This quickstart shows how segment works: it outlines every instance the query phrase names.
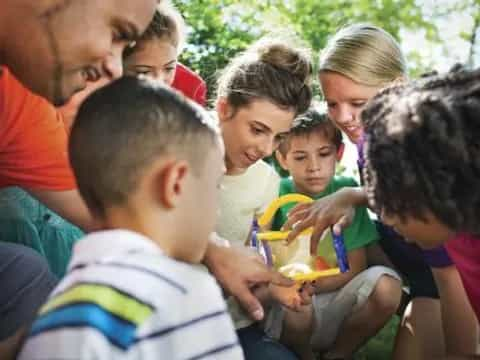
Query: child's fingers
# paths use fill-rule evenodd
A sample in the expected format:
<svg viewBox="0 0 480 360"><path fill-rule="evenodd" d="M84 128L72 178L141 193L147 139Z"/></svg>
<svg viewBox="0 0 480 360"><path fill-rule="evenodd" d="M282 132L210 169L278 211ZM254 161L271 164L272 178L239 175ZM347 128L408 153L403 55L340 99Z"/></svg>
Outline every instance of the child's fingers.
<svg viewBox="0 0 480 360"><path fill-rule="evenodd" d="M310 305L311 303L311 297L313 293L312 286L310 282L307 282L302 285L298 290L299 297L301 301L301 306Z"/></svg>
<svg viewBox="0 0 480 360"><path fill-rule="evenodd" d="M341 235L342 231L352 223L353 219L353 217L349 214L342 216L338 222L333 226L333 231L335 234L336 235Z"/></svg>
<svg viewBox="0 0 480 360"><path fill-rule="evenodd" d="M315 222L314 227L310 240L310 252L312 255L316 255L317 253L318 244L322 235L327 228L331 225L328 219L324 217L317 217Z"/></svg>
<svg viewBox="0 0 480 360"><path fill-rule="evenodd" d="M281 230L284 231L290 230L293 226L296 223L303 220L308 216L310 207L311 207L311 204L307 204L304 203L296 205L292 210L289 211L287 220L282 227Z"/></svg>
<svg viewBox="0 0 480 360"><path fill-rule="evenodd" d="M315 290L314 281L312 282L308 281L310 282L305 283L305 285L303 287L303 292L307 294L309 296L313 296L315 294Z"/></svg>
<svg viewBox="0 0 480 360"><path fill-rule="evenodd" d="M312 226L314 222L314 217L311 215L306 216L303 220L298 220L301 222L295 222L295 225L288 235L286 239L286 243L289 244L299 235L305 230Z"/></svg>

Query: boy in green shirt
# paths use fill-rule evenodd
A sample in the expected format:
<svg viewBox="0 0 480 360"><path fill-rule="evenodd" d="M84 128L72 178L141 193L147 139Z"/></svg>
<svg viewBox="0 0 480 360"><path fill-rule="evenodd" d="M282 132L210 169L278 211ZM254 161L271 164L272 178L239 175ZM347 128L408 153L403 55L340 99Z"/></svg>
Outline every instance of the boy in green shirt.
<svg viewBox="0 0 480 360"><path fill-rule="evenodd" d="M389 268L378 266L367 268L366 259L366 246L378 240L378 235L365 207L358 207L352 224L343 232L350 268L349 272L334 276L322 278L315 281L315 292L311 308L299 314L277 307L272 310L266 323L267 332L272 336L277 337L297 351L302 359L314 358L313 351L323 352L323 359L337 359L350 358L357 349L380 330L395 312L400 301L401 283L397 274ZM306 113L297 118L288 136L281 144L276 153L279 164L292 175L282 180L279 195L291 193L300 193L317 199L333 193L344 187L351 186L358 186L353 178L335 176L336 163L342 158L344 148L341 132L335 128L324 113L312 108ZM278 210L272 225L273 230L279 230L285 221L289 210L294 204L289 204ZM320 243L318 250L320 255L325 244Z"/></svg>

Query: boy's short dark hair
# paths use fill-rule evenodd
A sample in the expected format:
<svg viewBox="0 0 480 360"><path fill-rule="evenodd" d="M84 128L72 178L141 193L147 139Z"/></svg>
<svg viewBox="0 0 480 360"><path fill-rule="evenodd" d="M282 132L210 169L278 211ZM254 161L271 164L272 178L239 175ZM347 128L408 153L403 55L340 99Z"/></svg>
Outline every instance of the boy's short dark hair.
<svg viewBox="0 0 480 360"><path fill-rule="evenodd" d="M80 193L90 209L95 215L104 216L107 208L125 203L128 198L135 190L145 170L157 159L161 156L170 154L176 157L186 159L192 166L193 172L197 175L202 172L207 151L218 141L218 130L205 111L167 87L149 80L132 77L124 77L94 92L81 106L71 131L69 146L70 161L75 174Z"/></svg>
<svg viewBox="0 0 480 360"><path fill-rule="evenodd" d="M321 132L327 139L333 143L337 150L340 148L343 142L341 131L332 123L325 111L321 110L313 106L304 113L300 115L295 119L289 132L280 144L278 150L285 157L290 148L290 142L293 137L308 136L315 132Z"/></svg>
<svg viewBox="0 0 480 360"><path fill-rule="evenodd" d="M479 234L480 192L479 188L480 170L480 70L470 71L458 69L445 75L428 77L409 84L395 85L382 91L371 100L362 113L366 137L365 153L366 157L365 178L369 199L377 209L404 218L414 216L423 219L426 211L432 212L440 221L456 231L463 231Z"/></svg>

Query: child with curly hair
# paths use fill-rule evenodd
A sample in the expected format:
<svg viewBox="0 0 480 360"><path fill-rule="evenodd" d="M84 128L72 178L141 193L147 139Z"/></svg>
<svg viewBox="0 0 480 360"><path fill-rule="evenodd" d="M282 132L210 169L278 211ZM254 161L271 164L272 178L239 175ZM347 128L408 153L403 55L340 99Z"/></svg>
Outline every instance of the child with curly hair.
<svg viewBox="0 0 480 360"><path fill-rule="evenodd" d="M366 165L364 175L369 203L380 215L383 222L393 227L407 239L411 239L423 248L429 249L444 243L459 272L469 300L478 319L480 318L480 226L478 219L480 204L480 192L478 188L480 169L480 123L477 119L480 108L480 70L472 71L461 70L442 76L434 76L409 84L396 85L382 91L367 105L362 114L366 137L365 152ZM464 334L475 332L466 320L463 329L457 329ZM469 307L465 306L464 317L472 316Z"/></svg>

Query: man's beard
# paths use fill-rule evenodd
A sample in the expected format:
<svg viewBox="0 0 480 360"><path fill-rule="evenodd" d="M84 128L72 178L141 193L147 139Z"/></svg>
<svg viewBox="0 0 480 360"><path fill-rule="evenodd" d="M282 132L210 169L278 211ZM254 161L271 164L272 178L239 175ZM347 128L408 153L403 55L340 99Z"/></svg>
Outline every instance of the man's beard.
<svg viewBox="0 0 480 360"><path fill-rule="evenodd" d="M63 94L62 88L64 67L61 58L59 48L59 43L57 40L51 23L54 16L69 6L72 0L66 0L47 10L40 16L40 20L43 24L44 29L53 60L53 72L51 82L52 85L50 97L52 103L56 106L64 105L69 100Z"/></svg>

